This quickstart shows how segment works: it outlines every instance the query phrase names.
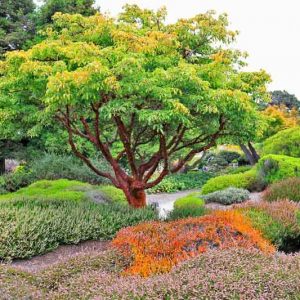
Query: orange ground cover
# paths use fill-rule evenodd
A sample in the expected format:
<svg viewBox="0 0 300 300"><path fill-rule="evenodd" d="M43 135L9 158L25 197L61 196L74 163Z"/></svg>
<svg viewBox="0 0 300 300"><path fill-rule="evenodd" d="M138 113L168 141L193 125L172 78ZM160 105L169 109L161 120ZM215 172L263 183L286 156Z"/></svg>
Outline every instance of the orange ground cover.
<svg viewBox="0 0 300 300"><path fill-rule="evenodd" d="M176 264L187 259L198 255L208 250L217 248L224 249L233 247L252 248L256 248L266 253L271 253L275 251L274 247L261 236L260 232L254 229L246 218L236 211L220 211L203 217L184 219L178 221L166 222L152 222L140 224L136 226L125 228L119 231L116 237L113 241L113 244L124 256L132 258L132 262L125 272L127 274L138 274L144 276L148 276L152 274L167 272Z"/></svg>

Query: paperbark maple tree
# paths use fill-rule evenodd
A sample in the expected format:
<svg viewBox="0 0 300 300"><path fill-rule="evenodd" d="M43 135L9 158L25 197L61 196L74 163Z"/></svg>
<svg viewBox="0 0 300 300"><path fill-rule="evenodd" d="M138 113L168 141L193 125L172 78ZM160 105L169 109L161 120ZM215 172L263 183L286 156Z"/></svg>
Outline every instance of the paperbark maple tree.
<svg viewBox="0 0 300 300"><path fill-rule="evenodd" d="M90 17L57 13L53 19L53 25L47 29L45 40L26 51L18 51L9 54L1 66L2 82L0 86L2 91L11 93L14 99L20 103L33 103L39 108L38 117L43 119L56 118L68 132L68 141L75 155L85 162L98 175L108 178L115 186L123 190L131 206L142 207L146 205L145 191L162 181L167 174L176 172L197 153L204 151L215 145L218 139L236 135L242 139L244 133L248 137L255 134L253 124L258 121L255 100L265 97L266 91L265 84L270 79L264 71L251 73L241 72L240 68L243 64L243 53L228 49L228 45L234 40L236 33L228 29L227 15L216 16L213 12L198 15L193 18L180 20L174 24L166 25L164 21L166 12L164 8L157 12L143 10L136 6L126 6L124 11L117 20L99 14ZM90 142L111 166L111 172L104 172L93 165L87 154L79 147L82 140ZM120 162L125 159L129 168L124 168ZM32 128L31 132L39 132Z"/></svg>

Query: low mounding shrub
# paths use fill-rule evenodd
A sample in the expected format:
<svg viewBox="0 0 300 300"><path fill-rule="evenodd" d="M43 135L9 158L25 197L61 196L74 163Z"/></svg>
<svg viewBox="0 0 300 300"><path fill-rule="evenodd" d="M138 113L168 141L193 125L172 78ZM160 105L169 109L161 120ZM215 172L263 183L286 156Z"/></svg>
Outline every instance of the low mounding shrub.
<svg viewBox="0 0 300 300"><path fill-rule="evenodd" d="M210 249L218 248L222 249L234 247L251 248L257 248L268 253L274 251L273 247L264 239L260 235L243 216L236 212L228 211L224 212L217 212L213 214L197 218L191 218L169 222L153 222L141 224L137 226L125 228L119 231L113 242L114 247L120 251L124 257L131 257L132 262L126 270L126 274L138 274L144 276L148 276L152 274L167 272L177 263L186 259L200 254Z"/></svg>
<svg viewBox="0 0 300 300"><path fill-rule="evenodd" d="M237 188L229 188L222 190L218 191L202 196L202 197L207 203L214 202L226 205L228 205L236 203L241 203L249 199L250 194L248 190Z"/></svg>
<svg viewBox="0 0 300 300"><path fill-rule="evenodd" d="M272 183L284 179L292 177L300 177L300 158L296 158L282 155L267 155L260 159L257 167L258 171L258 176L263 177L267 183Z"/></svg>
<svg viewBox="0 0 300 300"><path fill-rule="evenodd" d="M127 204L127 200L122 190L115 187L111 185L104 185L99 187L99 190L109 202L110 201L117 203L120 203Z"/></svg>
<svg viewBox="0 0 300 300"><path fill-rule="evenodd" d="M200 198L199 197L199 193L191 193L191 194L182 198L177 199L174 203L174 209L169 213L168 218L170 220L174 220L181 219L189 217L194 217L201 216L207 213L207 209L205 207L205 202Z"/></svg>
<svg viewBox="0 0 300 300"><path fill-rule="evenodd" d="M274 135L264 141L262 151L264 155L271 154L284 155L289 156L296 157L300 158L300 127L293 127L295 128L291 128L281 131Z"/></svg>
<svg viewBox="0 0 300 300"><path fill-rule="evenodd" d="M281 254L276 256L265 255L256 250L232 248L221 251L218 249L209 251L185 262L176 267L168 273L146 278L119 275L121 267L118 256L110 251L99 253L89 253L77 256L67 261L56 265L34 275L30 275L5 266L0 266L0 287L6 287L1 289L1 295L3 299L60 299L64 300L87 299L115 300L120 299L128 300L187 299L226 299L230 300L239 299L298 299L300 294L300 254L292 255Z"/></svg>
<svg viewBox="0 0 300 300"><path fill-rule="evenodd" d="M199 207L204 205L206 203L200 198L199 197L199 193L192 193L184 197L177 199L174 203L174 208L195 207Z"/></svg>
<svg viewBox="0 0 300 300"><path fill-rule="evenodd" d="M134 225L149 220L157 219L157 213L150 208L136 210L124 205L116 204L98 204L87 201L71 201L68 199L58 199L54 200L46 199L21 199L17 200L0 200L0 259L24 258L29 257L47 252L56 248L61 244L76 244L81 241L88 240L105 240L113 238L117 231L124 227Z"/></svg>
<svg viewBox="0 0 300 300"><path fill-rule="evenodd" d="M210 178L213 176L211 174L207 172L203 172L199 171L200 172L191 172L184 174L176 174L170 175L165 177L163 181L156 186L148 190L149 193L157 193L166 192L164 193L174 192L182 190L186 190L198 188L201 188L204 183Z"/></svg>
<svg viewBox="0 0 300 300"><path fill-rule="evenodd" d="M39 198L48 199L71 200L72 201L88 199L85 192L92 187L89 184L77 181L73 181L65 179L60 179L58 180L41 180L34 183L27 187L21 189L13 193L5 194L0 196L0 200L17 199L30 199L34 198L35 199Z"/></svg>
<svg viewBox="0 0 300 300"><path fill-rule="evenodd" d="M216 191L223 190L230 187L240 188L245 189L249 189L255 182L257 178L256 174L256 170L254 168L244 173L243 173L224 175L209 179L206 184L202 187L202 194L208 194Z"/></svg>
<svg viewBox="0 0 300 300"><path fill-rule="evenodd" d="M294 202L286 200L280 200L282 201L270 202L262 202L253 204L247 204L239 210L244 215L250 219L252 226L260 231L262 235L278 248L280 250L288 252L299 251L300 247L300 206Z"/></svg>
<svg viewBox="0 0 300 300"><path fill-rule="evenodd" d="M264 200L269 201L276 201L284 199L288 199L293 201L300 202L300 178L289 178L282 181L280 181L270 185L266 191L263 196Z"/></svg>

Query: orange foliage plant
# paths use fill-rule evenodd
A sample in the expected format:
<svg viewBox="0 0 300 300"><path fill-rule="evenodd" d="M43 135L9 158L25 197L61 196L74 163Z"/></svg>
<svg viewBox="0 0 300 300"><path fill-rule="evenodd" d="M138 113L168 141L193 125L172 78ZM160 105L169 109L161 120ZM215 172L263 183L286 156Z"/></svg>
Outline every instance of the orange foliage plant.
<svg viewBox="0 0 300 300"><path fill-rule="evenodd" d="M222 211L201 217L184 219L170 222L152 222L140 224L136 226L125 228L119 231L113 242L113 246L119 250L122 255L131 258L132 262L129 267L125 270L125 274L147 276L159 273L167 272L176 264L187 259L198 255L208 250L217 248L224 249L232 247L253 248L259 249L266 253L271 253L275 251L273 246L261 236L260 232L253 228L247 218L235 211Z"/></svg>

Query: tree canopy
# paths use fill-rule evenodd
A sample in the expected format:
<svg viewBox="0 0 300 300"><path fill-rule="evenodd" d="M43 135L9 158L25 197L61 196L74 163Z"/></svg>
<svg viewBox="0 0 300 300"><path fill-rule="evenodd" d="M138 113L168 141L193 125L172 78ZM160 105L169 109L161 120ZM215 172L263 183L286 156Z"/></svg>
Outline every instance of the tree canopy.
<svg viewBox="0 0 300 300"><path fill-rule="evenodd" d="M99 175L108 178L117 187L123 190L130 204L136 207L145 205L145 190L158 184L166 175L177 171L197 153L214 146L218 139L235 138L240 141L249 140L257 134L260 117L256 109L257 103L269 99L265 84L271 79L264 71L252 72L242 72L245 54L229 48L238 33L229 29L226 15L217 16L213 11L167 25L164 21L166 12L164 8L156 12L127 5L118 20L99 14L87 16L56 13L53 18L53 26L44 31L47 38L27 51L8 52L5 62L1 63L1 92L9 95L13 111L14 103L26 108L26 119L39 119L37 125L30 128L30 133L38 135L40 123L55 118L68 133L68 141L74 153ZM101 153L111 166L111 172L104 172L94 166L78 140L84 140ZM121 167L120 160L127 160L128 170Z"/></svg>

